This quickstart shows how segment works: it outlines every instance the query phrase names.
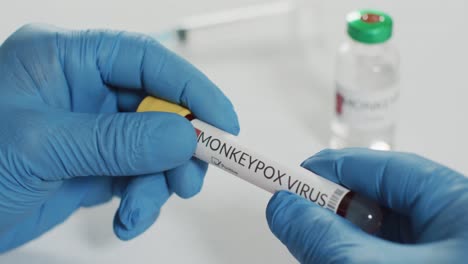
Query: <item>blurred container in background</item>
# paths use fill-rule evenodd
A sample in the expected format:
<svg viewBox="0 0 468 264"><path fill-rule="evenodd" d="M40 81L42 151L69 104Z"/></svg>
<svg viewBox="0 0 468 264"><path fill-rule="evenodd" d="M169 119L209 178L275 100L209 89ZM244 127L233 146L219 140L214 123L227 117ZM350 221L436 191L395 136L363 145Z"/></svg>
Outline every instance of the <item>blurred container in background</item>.
<svg viewBox="0 0 468 264"><path fill-rule="evenodd" d="M366 147L383 150L391 150L394 146L394 138L397 115L397 106L399 95L398 81L399 71L399 57L397 49L392 45L391 40L393 23L391 17L383 12L372 10L363 10L350 13L347 18L347 23L348 40L341 45L337 54L335 83L336 87L335 116L331 125L332 131L331 148L356 147Z"/></svg>

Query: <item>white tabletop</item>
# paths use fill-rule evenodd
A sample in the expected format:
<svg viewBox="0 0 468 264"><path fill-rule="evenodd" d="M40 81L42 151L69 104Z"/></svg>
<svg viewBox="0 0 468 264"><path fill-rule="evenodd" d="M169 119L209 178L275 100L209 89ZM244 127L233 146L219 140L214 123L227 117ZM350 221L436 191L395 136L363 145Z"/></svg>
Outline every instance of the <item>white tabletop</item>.
<svg viewBox="0 0 468 264"><path fill-rule="evenodd" d="M467 2L463 0L441 1L375 1L334 1L318 3L316 15L320 25L309 23L316 33L313 38L301 43L291 31L295 28L294 20L283 17L227 26L194 34L186 47L176 47L175 50L201 68L234 102L241 121L241 140L252 147L265 152L285 163L298 164L304 159L327 146L328 124L333 108L333 67L335 50L344 36L344 15L351 10L364 7L372 7L388 11L396 22L394 40L401 53L401 99L399 125L397 135L397 149L421 154L445 164L464 173L468 173L468 126L466 120L468 91L467 87L468 59ZM123 263L296 263L287 250L269 231L265 217L265 207L271 195L213 167L209 170L202 193L189 201L171 197L156 224L143 235L129 242L121 242L112 234L112 219L118 204L117 200L103 206L80 210L64 223L38 239L0 257L1 263ZM17 0L0 9L0 39L4 39L21 25L30 22L43 22L69 28L110 28L146 32L159 30L188 15L260 2L259 0L225 1L213 0L185 1L181 0L161 1L140 0L126 1L65 1L55 0L33 1Z"/></svg>

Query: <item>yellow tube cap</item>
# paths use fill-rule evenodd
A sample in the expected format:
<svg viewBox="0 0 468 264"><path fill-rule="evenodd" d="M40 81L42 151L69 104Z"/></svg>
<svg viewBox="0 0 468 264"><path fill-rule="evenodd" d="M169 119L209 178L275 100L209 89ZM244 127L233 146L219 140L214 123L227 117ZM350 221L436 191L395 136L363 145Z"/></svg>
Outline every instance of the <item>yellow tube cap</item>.
<svg viewBox="0 0 468 264"><path fill-rule="evenodd" d="M140 104L137 109L137 112L166 112L175 113L184 117L191 114L191 112L187 109L181 106L161 99L150 96L147 96Z"/></svg>

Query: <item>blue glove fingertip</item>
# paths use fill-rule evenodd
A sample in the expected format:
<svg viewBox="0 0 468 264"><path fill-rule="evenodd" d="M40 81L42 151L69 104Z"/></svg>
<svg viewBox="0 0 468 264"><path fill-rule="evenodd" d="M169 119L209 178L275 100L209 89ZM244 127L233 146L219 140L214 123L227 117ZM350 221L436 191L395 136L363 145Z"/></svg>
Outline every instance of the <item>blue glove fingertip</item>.
<svg viewBox="0 0 468 264"><path fill-rule="evenodd" d="M342 150L324 149L302 162L300 166L321 176L336 183L340 183L339 174L340 171L339 168L342 164L342 160L340 158L341 153L342 155Z"/></svg>
<svg viewBox="0 0 468 264"><path fill-rule="evenodd" d="M282 211L293 203L298 199L300 199L301 198L287 191L278 191L273 195L268 204L267 207L266 213L267 221L270 227L275 234L274 229L276 229L277 223L277 217L278 215L282 215L283 213Z"/></svg>
<svg viewBox="0 0 468 264"><path fill-rule="evenodd" d="M153 224L159 215L162 206L169 198L171 193L167 186L166 179L163 173L154 174L143 176L139 176L130 180L123 193L121 203L114 219L114 231L119 238L123 240L127 240L133 238L142 233Z"/></svg>
<svg viewBox="0 0 468 264"><path fill-rule="evenodd" d="M169 188L174 192L181 198L186 199L193 197L201 191L203 184L205 175L208 168L208 164L202 161L195 158L192 158L190 161L176 168L166 172L167 179Z"/></svg>
<svg viewBox="0 0 468 264"><path fill-rule="evenodd" d="M195 115L202 120L212 125L233 135L239 135L240 131L240 126L239 122L238 117L231 103L228 101L223 104L219 104L219 106L208 109L202 111L194 112ZM228 99L223 99L224 102ZM216 109L221 109L217 111Z"/></svg>
<svg viewBox="0 0 468 264"><path fill-rule="evenodd" d="M159 215L160 211L160 205L156 205L149 200L138 200L124 197L121 206L118 211L114 219L114 231L117 236L122 240L126 241L132 239L140 234L153 224Z"/></svg>
<svg viewBox="0 0 468 264"><path fill-rule="evenodd" d="M227 132L237 136L240 132L240 128L239 119L237 114L231 102L229 100L229 106L225 108L229 109L226 114L227 117L226 120L230 120L230 123L225 126L228 128Z"/></svg>
<svg viewBox="0 0 468 264"><path fill-rule="evenodd" d="M140 215L140 206L135 202L129 201L132 199L125 195L122 199L121 204L116 215L117 215L119 225L124 229L129 230L133 229L139 221Z"/></svg>
<svg viewBox="0 0 468 264"><path fill-rule="evenodd" d="M116 214L114 221L114 232L118 238L124 241L130 240L136 237L142 233L151 226L158 217L160 212L159 210L155 211L147 211L150 212L149 217L142 217L140 214L141 210L137 210L132 213L128 214L130 215L129 220L132 224L125 224L121 221L122 219Z"/></svg>
<svg viewBox="0 0 468 264"><path fill-rule="evenodd" d="M236 118L236 122L234 122L230 131L226 131L230 133L231 133L231 134L236 136L239 135L240 131L240 126L238 121L237 120L237 116Z"/></svg>

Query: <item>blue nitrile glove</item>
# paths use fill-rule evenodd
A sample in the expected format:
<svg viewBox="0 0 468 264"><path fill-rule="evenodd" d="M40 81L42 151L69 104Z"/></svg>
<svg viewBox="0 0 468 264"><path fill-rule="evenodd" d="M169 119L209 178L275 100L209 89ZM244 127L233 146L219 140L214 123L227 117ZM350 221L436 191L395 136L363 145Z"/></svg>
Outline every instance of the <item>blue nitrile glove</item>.
<svg viewBox="0 0 468 264"><path fill-rule="evenodd" d="M325 150L305 161L302 166L335 182L339 182L353 190L379 202L394 211L386 216L380 234L376 237L363 232L346 220L295 195L285 192L279 192L271 200L267 209L267 217L269 225L274 234L285 244L293 255L302 263L467 263L468 257L468 179L453 170L413 154L374 151L361 149Z"/></svg>
<svg viewBox="0 0 468 264"><path fill-rule="evenodd" d="M0 49L0 252L22 244L40 235L60 223L81 206L89 206L108 201L114 194L123 198L114 219L114 229L117 236L125 240L133 238L148 228L158 217L161 208L173 191L185 199L199 193L208 164L192 158L196 145L196 135L190 123L182 117L167 113L133 113L142 98L149 94L186 106L199 118L234 134L239 132L238 121L231 103L212 82L194 67L147 36L131 33L107 31L70 31L44 26L24 26L3 43Z"/></svg>

